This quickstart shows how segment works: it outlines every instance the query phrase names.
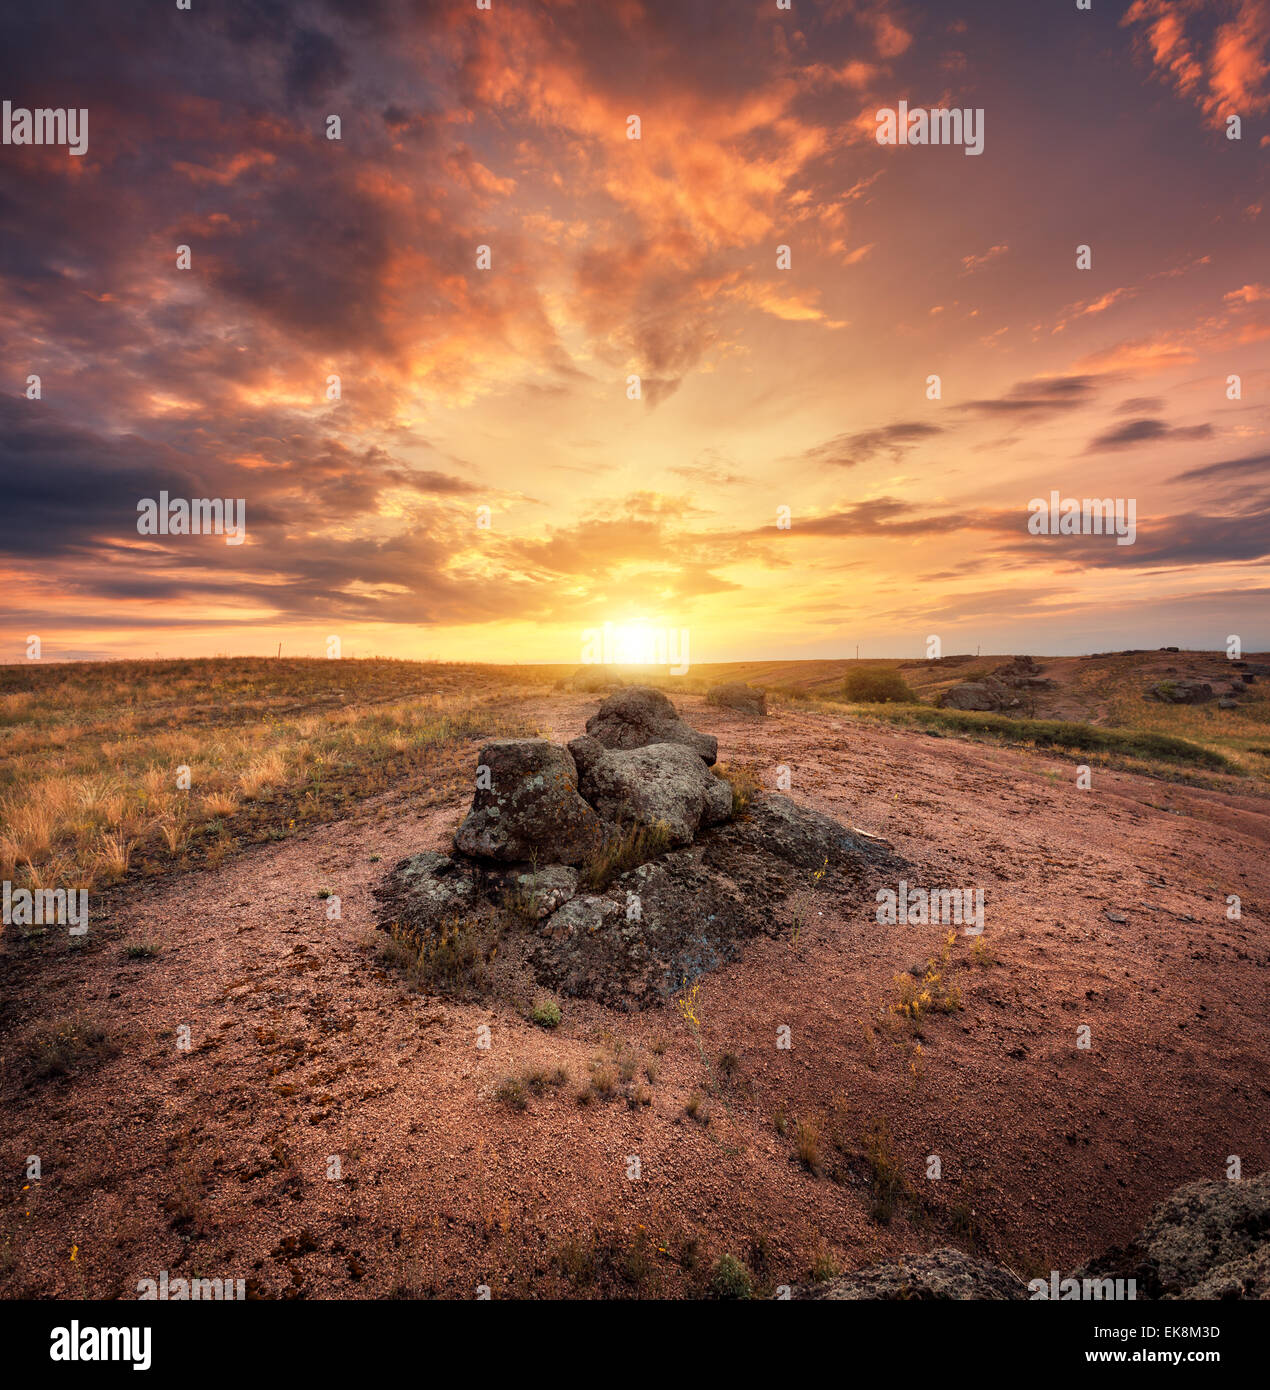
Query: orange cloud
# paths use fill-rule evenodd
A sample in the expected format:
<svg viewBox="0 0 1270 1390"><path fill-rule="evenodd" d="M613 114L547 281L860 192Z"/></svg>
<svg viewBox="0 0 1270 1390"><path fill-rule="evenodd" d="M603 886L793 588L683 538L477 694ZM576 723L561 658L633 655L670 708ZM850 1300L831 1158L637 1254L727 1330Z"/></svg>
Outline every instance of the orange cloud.
<svg viewBox="0 0 1270 1390"><path fill-rule="evenodd" d="M1247 116L1270 108L1270 60L1266 57L1270 39L1270 0L1233 0L1233 17L1218 25L1206 49L1201 38L1190 33L1192 19L1197 30L1211 9L1205 0L1135 0L1121 21L1122 26L1142 26L1141 44L1156 74L1198 105L1211 126L1220 127L1229 115Z"/></svg>

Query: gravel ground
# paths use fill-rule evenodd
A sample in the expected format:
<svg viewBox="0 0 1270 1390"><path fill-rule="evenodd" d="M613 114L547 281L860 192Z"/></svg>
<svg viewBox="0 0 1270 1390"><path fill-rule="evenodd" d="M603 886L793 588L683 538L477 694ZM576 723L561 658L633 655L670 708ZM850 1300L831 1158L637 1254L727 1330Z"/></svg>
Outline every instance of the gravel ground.
<svg viewBox="0 0 1270 1390"><path fill-rule="evenodd" d="M1248 1175L1270 1167L1268 801L1104 771L1078 791L1073 764L1041 753L989 747L782 707L763 722L682 700L684 716L719 739L722 762L756 761L768 786L787 764L793 798L889 840L912 862L911 883L985 890L984 961L958 936L945 974L964 1007L923 1020L920 1035L887 1023L899 973L940 949L939 927L876 925L873 901L845 901L809 886L797 932L751 942L739 960L703 979L696 1007L715 1090L696 1120L684 1108L708 1083L697 1041L674 1004L632 1015L566 999L561 1027L543 1032L507 1002L455 1003L408 993L375 959L373 888L401 855L445 847L465 807L459 802L421 812L389 796L358 818L245 852L217 868L129 888L81 949L6 945L0 961L0 1159L8 1175L0 1232L0 1292L7 1296L135 1297L137 1280L169 1274L246 1279L256 1297L474 1296L483 1283L497 1296L695 1295L725 1251L747 1260L765 1286L803 1280L815 1260L851 1269L888 1254L952 1244L990 1254L1023 1272L1069 1267L1127 1237L1175 1185L1222 1173L1234 1153ZM31 1036L51 1019L77 1015L101 1026L118 1051L76 1075L32 1083L27 1060ZM906 1189L888 1224L878 1220L865 1135L883 1121ZM633 1059L644 1098L577 1101L595 1056ZM579 733L598 700L561 694L525 710L561 740ZM517 1111L493 1094L506 1075L536 1064L570 1073ZM797 1120L820 1127L817 1172L798 1160ZM161 944L154 960L126 959L124 945ZM340 895L342 917L328 922L322 888ZM28 1155L40 1155L41 1180L24 1179ZM1229 893L1242 897L1242 919L1226 918ZM716 1063L727 1052L738 1062L728 1080ZM925 1177L933 1153L943 1177Z"/></svg>

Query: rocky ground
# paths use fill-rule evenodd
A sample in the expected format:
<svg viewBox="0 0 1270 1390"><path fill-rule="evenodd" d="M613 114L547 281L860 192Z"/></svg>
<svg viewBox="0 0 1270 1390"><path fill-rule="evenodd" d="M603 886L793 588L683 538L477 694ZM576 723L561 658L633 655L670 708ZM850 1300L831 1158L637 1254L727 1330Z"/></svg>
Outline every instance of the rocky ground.
<svg viewBox="0 0 1270 1390"><path fill-rule="evenodd" d="M1138 1236L1154 1207L1182 1183L1223 1176L1233 1154L1249 1178L1270 1166L1266 800L1100 771L1086 792L1065 760L780 707L765 719L685 698L680 709L730 766L752 761L767 787L788 767L792 802L891 842L912 884L984 889L986 929L979 941L926 926L877 926L869 882L814 880L781 898L777 922L700 980L697 996L629 1009L557 993L563 1019L553 1031L528 1020L529 997L446 1000L412 991L380 960L382 892L397 862L425 850L449 855L470 798L422 811L389 794L364 816L249 852L216 868L127 890L82 946L4 944L0 1160L10 1175L0 1229L0 1287L6 1295L133 1296L137 1280L168 1272L247 1278L255 1296L345 1297L514 1295L693 1295L709 1292L721 1255L739 1259L760 1290L950 1246L1029 1278L1105 1256ZM558 744L580 736L598 697L546 695L530 714ZM39 1036L55 1018L80 1031L61 1069ZM911 1019L912 988L934 957L938 1007ZM40 1156L40 1180L24 1179L30 1155Z"/></svg>

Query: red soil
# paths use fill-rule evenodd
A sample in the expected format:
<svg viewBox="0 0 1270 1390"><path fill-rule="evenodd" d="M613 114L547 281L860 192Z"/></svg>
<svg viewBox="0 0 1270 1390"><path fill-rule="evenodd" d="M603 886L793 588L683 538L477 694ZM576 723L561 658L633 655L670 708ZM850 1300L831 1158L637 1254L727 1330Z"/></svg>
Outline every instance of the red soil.
<svg viewBox="0 0 1270 1390"><path fill-rule="evenodd" d="M704 1268L726 1250L751 1259L755 1240L767 1251L772 1283L801 1281L818 1251L851 1268L891 1252L970 1244L1019 1268L1062 1269L1127 1237L1176 1184L1222 1173L1234 1153L1248 1175L1270 1166L1267 801L1103 771L1081 792L1069 761L782 708L762 723L683 699L680 708L696 727L718 734L723 761L756 760L770 786L777 763L792 768L794 798L890 840L912 863L911 884L985 889L987 966L958 937L950 970L965 1007L923 1022L920 1057L905 1032L872 1025L896 1000L895 975L939 949L940 927L878 927L874 901L843 901L811 888L798 939L753 940L738 961L703 979L698 1004L701 1044L712 1059L733 1051L741 1065L705 1126L683 1112L705 1079L697 1046L675 1005L630 1015L567 999L559 1030L542 1032L507 1005L454 1003L408 994L375 960L373 888L400 855L445 846L464 806L417 811L386 797L368 815L243 853L221 867L128 889L80 950L5 947L0 1164L15 1175L38 1153L41 1182L8 1181L0 1236L0 1293L134 1298L137 1280L171 1274L248 1278L260 1296L384 1297L394 1290L454 1295L573 1292L552 1258L565 1239L615 1231L622 1246L646 1231L656 1251L641 1291L678 1295L702 1288L677 1259L697 1239ZM74 1077L25 1085L25 1044L43 1021L80 1012L121 1043L118 1055ZM668 1041L647 1107L574 1099L598 1046L629 1041L647 1059L658 1036ZM864 1167L842 1156L880 1118L917 1201L902 1204L889 1226L874 1221ZM500 1078L534 1061L567 1068L575 1082L514 1110L493 1096ZM559 739L579 732L596 699L544 698L530 713ZM795 1154L794 1118L822 1121L823 1174L808 1173ZM153 941L164 948L154 961L126 960L123 945ZM340 894L343 920L328 922L320 888ZM1227 920L1227 894L1241 895L1243 919ZM343 1180L327 1181L328 1155L341 1155ZM930 1153L941 1156L943 1179L925 1180ZM174 1029L191 1027L192 1051L177 1050ZM776 1049L779 1026L792 1029L792 1050ZM1076 1048L1078 1026L1092 1029L1092 1048ZM577 1292L614 1291L605 1277Z"/></svg>

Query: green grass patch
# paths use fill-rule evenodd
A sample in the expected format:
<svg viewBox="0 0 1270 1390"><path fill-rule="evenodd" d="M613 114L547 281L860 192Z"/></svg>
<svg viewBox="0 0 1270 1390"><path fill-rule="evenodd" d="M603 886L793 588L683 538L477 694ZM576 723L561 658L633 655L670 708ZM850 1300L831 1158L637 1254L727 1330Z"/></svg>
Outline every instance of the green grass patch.
<svg viewBox="0 0 1270 1390"><path fill-rule="evenodd" d="M955 733L993 738L1005 742L1072 752L1124 756L1194 768L1233 773L1240 771L1220 753L1174 736L1147 731L1110 728L1069 721L1017 718L1001 714L939 709L917 705L861 708L860 714L914 727L942 729Z"/></svg>

